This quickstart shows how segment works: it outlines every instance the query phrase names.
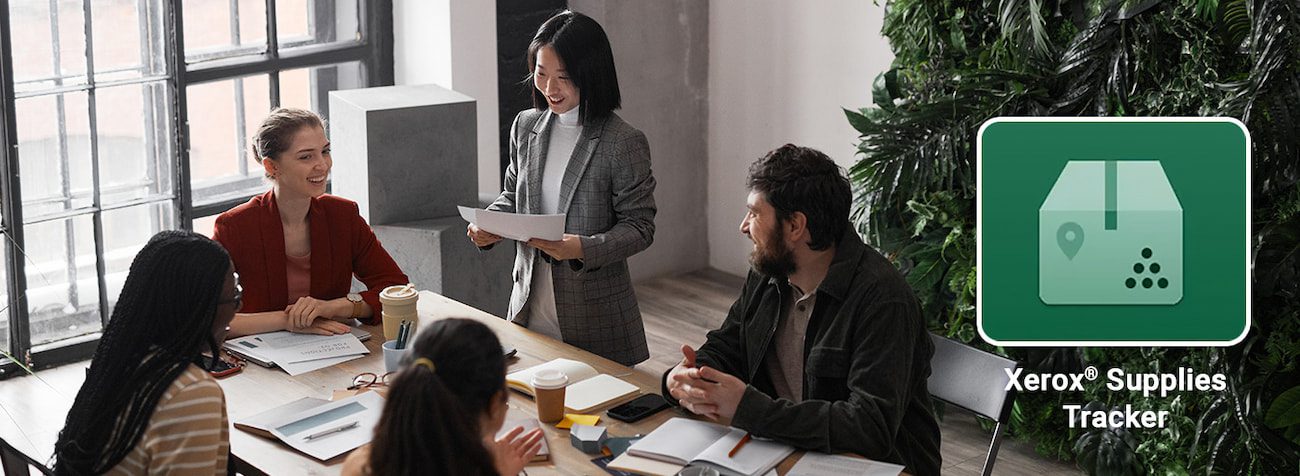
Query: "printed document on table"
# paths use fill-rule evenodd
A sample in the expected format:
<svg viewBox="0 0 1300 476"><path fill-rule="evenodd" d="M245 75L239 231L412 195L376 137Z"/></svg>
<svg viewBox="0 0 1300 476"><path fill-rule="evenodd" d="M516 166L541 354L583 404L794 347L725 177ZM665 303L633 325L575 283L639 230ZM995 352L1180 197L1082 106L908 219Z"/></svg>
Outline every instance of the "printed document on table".
<svg viewBox="0 0 1300 476"><path fill-rule="evenodd" d="M385 400L376 392L366 392L356 396L322 405L288 416L271 429L272 434L293 448L322 461L328 460L370 442L374 429L380 418Z"/></svg>
<svg viewBox="0 0 1300 476"><path fill-rule="evenodd" d="M481 229L508 239L519 241L526 241L532 238L554 241L561 240L563 236L566 218L564 214L533 215L501 212L458 206L461 216L468 222L476 225Z"/></svg>
<svg viewBox="0 0 1300 476"><path fill-rule="evenodd" d="M265 345L264 354L268 355L278 365L283 366L287 364L331 358L365 354L370 353L356 336L350 333L330 336L323 336L311 334L298 334L282 331L260 335L261 342Z"/></svg>

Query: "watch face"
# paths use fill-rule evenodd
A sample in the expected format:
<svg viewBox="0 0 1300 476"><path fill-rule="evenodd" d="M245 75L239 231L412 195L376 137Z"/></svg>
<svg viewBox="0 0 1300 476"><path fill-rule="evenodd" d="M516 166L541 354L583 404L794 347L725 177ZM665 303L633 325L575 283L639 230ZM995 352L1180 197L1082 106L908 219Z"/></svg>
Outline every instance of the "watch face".
<svg viewBox="0 0 1300 476"><path fill-rule="evenodd" d="M359 302L362 301L362 296L361 298L360 294L354 293L350 293L346 296L349 301L355 302Z"/></svg>

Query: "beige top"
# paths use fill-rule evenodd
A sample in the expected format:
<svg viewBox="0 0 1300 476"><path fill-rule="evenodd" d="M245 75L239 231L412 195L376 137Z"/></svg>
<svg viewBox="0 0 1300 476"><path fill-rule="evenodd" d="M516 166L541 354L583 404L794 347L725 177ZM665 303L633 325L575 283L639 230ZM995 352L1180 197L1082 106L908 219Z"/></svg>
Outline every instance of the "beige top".
<svg viewBox="0 0 1300 476"><path fill-rule="evenodd" d="M786 298L773 340L772 350L764 360L778 397L797 402L802 402L804 369L804 350L807 327L815 304L816 292L805 294L791 283L791 296Z"/></svg>
<svg viewBox="0 0 1300 476"><path fill-rule="evenodd" d="M310 295L311 275L311 255L309 252L307 255L299 257L286 255L286 273L288 304L292 305L297 302L300 298Z"/></svg>
<svg viewBox="0 0 1300 476"><path fill-rule="evenodd" d="M160 399L140 440L131 452L116 466L106 473L112 475L198 474L227 475L227 460L229 453L229 429L224 393L214 378L198 366L191 364L173 382Z"/></svg>
<svg viewBox="0 0 1300 476"><path fill-rule="evenodd" d="M370 474L369 468L370 444L365 444L352 451L347 457L340 472L340 476L365 476Z"/></svg>

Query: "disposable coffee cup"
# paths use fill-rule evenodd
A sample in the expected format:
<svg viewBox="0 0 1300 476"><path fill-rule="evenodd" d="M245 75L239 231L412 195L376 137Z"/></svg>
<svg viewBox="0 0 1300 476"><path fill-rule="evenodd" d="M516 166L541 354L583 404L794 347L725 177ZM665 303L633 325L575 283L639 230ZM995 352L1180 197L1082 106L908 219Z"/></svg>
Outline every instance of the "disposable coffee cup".
<svg viewBox="0 0 1300 476"><path fill-rule="evenodd" d="M415 325L418 320L417 306L419 295L414 285L404 285L390 286L381 291L379 297L382 308L382 321L385 340L392 340L397 338L400 325L403 320L408 320L412 322L412 336L416 332Z"/></svg>
<svg viewBox="0 0 1300 476"><path fill-rule="evenodd" d="M531 383L534 389L538 420L544 423L558 423L564 418L565 389L569 381L567 375L558 370L544 370L538 372L534 375Z"/></svg>
<svg viewBox="0 0 1300 476"><path fill-rule="evenodd" d="M400 350L396 348L397 340L390 340L382 343L382 348L385 368L386 372L394 372L398 370L402 364L402 360L410 350L410 345Z"/></svg>

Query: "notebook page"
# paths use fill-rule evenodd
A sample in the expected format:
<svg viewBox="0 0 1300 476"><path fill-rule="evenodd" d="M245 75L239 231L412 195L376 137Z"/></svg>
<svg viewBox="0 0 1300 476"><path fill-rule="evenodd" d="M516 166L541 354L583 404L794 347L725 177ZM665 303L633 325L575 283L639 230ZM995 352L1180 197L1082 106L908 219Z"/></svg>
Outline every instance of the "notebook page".
<svg viewBox="0 0 1300 476"><path fill-rule="evenodd" d="M743 437L747 432L730 427L729 432L696 456L695 460L714 464L740 474L749 475L759 475L769 470L777 465L794 451L793 447L778 442L756 438L752 439L736 453L735 458L726 456Z"/></svg>
<svg viewBox="0 0 1300 476"><path fill-rule="evenodd" d="M704 450L731 431L728 427L679 417L674 417L630 447L627 452L633 455L685 464L694 459Z"/></svg>
<svg viewBox="0 0 1300 476"><path fill-rule="evenodd" d="M814 452L807 452L791 469L787 476L836 476L846 474L853 474L867 476L898 476L905 468L899 465L869 460L864 458L839 455L832 455Z"/></svg>
<svg viewBox="0 0 1300 476"><path fill-rule="evenodd" d="M551 369L559 370L565 373L569 379L569 385L585 380L599 374L594 368L585 363L568 359L558 358L548 362L507 374L507 382L511 387L530 395L534 394L531 385L533 375L540 370Z"/></svg>

